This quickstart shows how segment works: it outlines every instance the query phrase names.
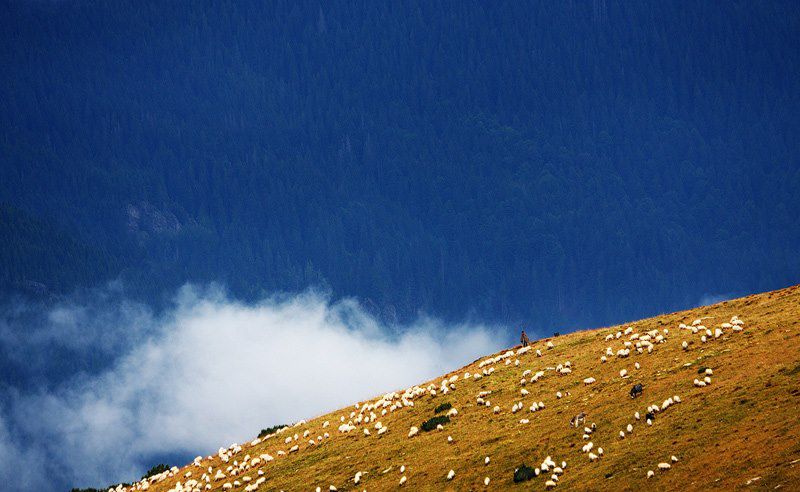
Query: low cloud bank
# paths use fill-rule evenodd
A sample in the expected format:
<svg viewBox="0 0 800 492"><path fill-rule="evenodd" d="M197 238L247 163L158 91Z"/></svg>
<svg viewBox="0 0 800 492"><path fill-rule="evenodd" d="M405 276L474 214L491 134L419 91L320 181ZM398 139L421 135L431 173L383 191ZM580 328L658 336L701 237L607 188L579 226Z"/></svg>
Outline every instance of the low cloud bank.
<svg viewBox="0 0 800 492"><path fill-rule="evenodd" d="M157 316L141 305L115 301L108 307L66 304L52 309L39 326L29 328L27 338L13 322L0 321L0 344L18 343L18 354L38 354L39 363L46 364L48 348L58 345L76 351L94 351L113 360L98 373L79 372L54 386L46 383L20 388L10 387L0 407L0 481L19 489L62 490L71 486L96 486L138 478L156 457L205 455L224 445L253 438L262 427L308 418L385 392L417 384L506 346L511 342L504 330L481 325L448 326L426 317L407 327L387 327L366 313L354 300L334 302L314 293L270 298L252 305L231 300L217 289L184 288L179 292L173 309Z"/></svg>

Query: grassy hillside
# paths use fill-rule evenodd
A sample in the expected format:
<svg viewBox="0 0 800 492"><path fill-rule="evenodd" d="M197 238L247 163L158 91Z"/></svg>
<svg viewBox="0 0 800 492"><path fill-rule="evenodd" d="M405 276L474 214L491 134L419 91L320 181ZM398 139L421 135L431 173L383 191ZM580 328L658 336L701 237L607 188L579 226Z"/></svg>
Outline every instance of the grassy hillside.
<svg viewBox="0 0 800 492"><path fill-rule="evenodd" d="M800 481L800 384L800 285L789 288L612 327L591 330L533 342L531 351L479 367L481 360L429 382L438 393L415 396L412 404L376 417L389 430L379 436L373 422L356 424L360 410L353 406L295 425L254 445L247 443L225 463L216 455L162 476L148 488L157 491L176 490L176 484L199 479L212 466L211 490L222 490L226 482L238 491L264 477L257 490L328 490L331 484L340 490L383 490L399 488L401 477L406 476L405 489L420 490L543 489L553 470L522 484L513 483L514 470L522 464L537 467L550 455L556 463L567 462L556 489L671 490L728 489L748 487L796 489ZM600 362L608 346L616 353L633 334L641 334L658 329L664 343L655 343L651 353L632 350L628 358L614 356ZM434 408L448 401L458 412L444 428L408 437L409 429L434 416ZM712 331L736 316L744 322L741 333L725 326L722 336L702 342L703 329L696 333L678 327L698 319ZM579 411L587 414L586 425L597 424L590 438L595 454L601 446L605 453L594 462L584 453L583 424L577 430L568 424ZM682 402L656 413L651 427L643 421L649 405L661 404L677 394ZM232 474L226 467L266 453L275 459ZM711 385L701 388L692 384L702 368L712 368ZM520 385L525 370L545 371L538 381ZM443 377L459 376L446 395L439 390ZM632 400L628 390L638 382L644 385L644 395ZM489 407L476 404L479 392L491 390ZM554 368L570 360L572 373L560 376ZM357 428L345 434L338 430L342 417ZM492 369L491 375L464 380L464 374ZM632 326L632 333L609 341L605 338ZM666 472L656 466L674 457L678 458ZM541 401L546 408L531 413L530 404ZM520 401L524 409L513 414L511 408ZM213 480L220 466L226 478ZM313 446L308 440L329 433ZM353 483L358 471L363 472L359 485ZM630 423L634 431L619 437ZM445 479L450 469L456 473L452 480ZM629 377L621 378L620 370L627 369ZM593 384L583 384L588 377L597 379ZM523 387L531 394L520 395Z"/></svg>

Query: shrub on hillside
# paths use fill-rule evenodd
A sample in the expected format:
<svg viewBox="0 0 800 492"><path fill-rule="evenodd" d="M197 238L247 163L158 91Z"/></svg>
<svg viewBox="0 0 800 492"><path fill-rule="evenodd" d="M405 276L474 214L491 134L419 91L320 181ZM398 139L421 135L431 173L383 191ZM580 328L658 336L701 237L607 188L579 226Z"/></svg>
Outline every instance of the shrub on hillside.
<svg viewBox="0 0 800 492"><path fill-rule="evenodd" d="M517 483L529 480L536 476L534 468L529 467L523 463L522 465L515 470L513 478L513 482Z"/></svg>
<svg viewBox="0 0 800 492"><path fill-rule="evenodd" d="M424 422L421 426L421 431L430 431L435 429L439 424L443 425L450 422L450 418L447 416L436 416Z"/></svg>
<svg viewBox="0 0 800 492"><path fill-rule="evenodd" d="M142 477L143 480L149 477L169 470L170 466L162 463L154 466L145 473Z"/></svg>
<svg viewBox="0 0 800 492"><path fill-rule="evenodd" d="M287 427L287 425L283 424L285 425L275 425L268 428L264 429L261 430L258 436L258 438L262 438L268 435L273 434L279 430L285 427Z"/></svg>
<svg viewBox="0 0 800 492"><path fill-rule="evenodd" d="M452 408L452 407L451 403L447 402L446 402L439 405L434 409L434 413L437 414L448 410Z"/></svg>

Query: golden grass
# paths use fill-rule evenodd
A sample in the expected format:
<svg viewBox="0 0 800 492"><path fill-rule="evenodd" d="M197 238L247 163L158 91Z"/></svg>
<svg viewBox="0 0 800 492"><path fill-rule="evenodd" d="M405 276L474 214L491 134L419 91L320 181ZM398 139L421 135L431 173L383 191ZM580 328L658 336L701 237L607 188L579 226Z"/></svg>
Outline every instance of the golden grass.
<svg viewBox="0 0 800 492"><path fill-rule="evenodd" d="M248 443L234 459L269 452L276 460L261 466L267 480L258 490L327 490L332 483L340 490L397 490L402 465L406 466L407 490L484 490L483 477L491 477L490 489L544 489L544 475L522 484L513 484L513 471L522 463L537 467L549 454L556 461L569 463L556 489L593 490L695 490L749 488L800 490L800 460L800 432L800 329L800 285L788 288L612 327L588 330L531 343L544 354L538 359L532 351L519 357L521 366L495 364L496 372L477 381L457 381L454 393L416 398L414 408L404 408L378 418L390 430L380 438L369 423L373 435L364 437L361 426L349 434L338 433L339 416L349 416L352 406L311 420L306 424L251 448ZM617 350L628 337L606 342L605 336L631 325L638 334L653 329L669 329L666 343L657 344L652 354L633 354L625 360L612 357L603 365L599 360L608 345ZM700 336L677 327L700 317L711 330L735 314L745 322L745 330L737 334L728 329L721 339L700 343ZM598 427L591 440L606 453L599 461L592 462L581 452L583 431L569 427L570 418L583 410ZM409 428L433 416L434 407L448 401L460 412L444 429L407 437ZM322 422L329 419L331 437L313 448L301 436L299 452L278 457L278 449L289 450L282 438L309 429L313 438L323 433ZM519 381L524 369L542 370L570 360L574 372L563 377L550 370L539 382L526 385L531 394L521 398ZM678 394L683 402L659 413L652 427L633 420L636 410L644 417L646 407ZM168 490L190 470L197 479L204 469L187 466L176 476L149 488L159 492ZM713 384L703 389L691 385L700 365L714 369ZM491 389L490 404L502 407L500 415L476 404L477 392ZM633 400L628 397L629 388L638 381L645 385L644 396ZM658 472L657 463L669 461L672 454L681 459L667 472ZM528 407L534 401L544 401L546 409L529 414ZM635 431L623 440L618 433L632 422ZM447 375L478 371L476 362ZM511 405L518 400L526 405L523 411L511 414ZM202 462L204 468L221 464L217 457ZM356 487L352 479L358 470L365 474ZM581 381L592 375L598 382L586 387ZM234 478L213 482L215 491ZM444 479L451 468L457 473L452 482ZM619 370L626 368L632 377L620 379ZM691 342L688 352L680 347L684 339ZM545 350L547 340L553 340L555 349ZM556 390L570 395L556 400ZM657 474L648 480L645 473L652 469ZM256 470L249 470L243 474L256 478ZM531 419L528 425L519 424L521 418ZM484 456L490 456L491 464L484 466ZM449 434L456 440L452 445L446 441ZM438 387L442 377L432 380Z"/></svg>

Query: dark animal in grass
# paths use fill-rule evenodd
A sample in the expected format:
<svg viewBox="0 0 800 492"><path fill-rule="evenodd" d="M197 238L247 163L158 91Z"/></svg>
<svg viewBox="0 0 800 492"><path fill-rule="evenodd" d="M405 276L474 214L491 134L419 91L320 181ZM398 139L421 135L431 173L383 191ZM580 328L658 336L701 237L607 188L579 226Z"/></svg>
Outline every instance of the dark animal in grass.
<svg viewBox="0 0 800 492"><path fill-rule="evenodd" d="M655 421L655 414L652 412L648 412L645 416L645 420Z"/></svg>
<svg viewBox="0 0 800 492"><path fill-rule="evenodd" d="M643 388L642 384L635 384L630 391L630 396L631 398L635 398L643 394Z"/></svg>

